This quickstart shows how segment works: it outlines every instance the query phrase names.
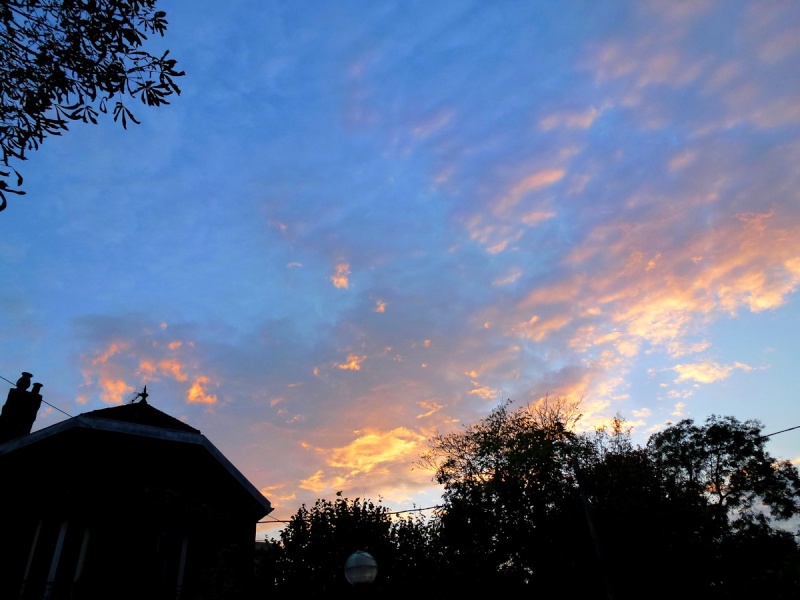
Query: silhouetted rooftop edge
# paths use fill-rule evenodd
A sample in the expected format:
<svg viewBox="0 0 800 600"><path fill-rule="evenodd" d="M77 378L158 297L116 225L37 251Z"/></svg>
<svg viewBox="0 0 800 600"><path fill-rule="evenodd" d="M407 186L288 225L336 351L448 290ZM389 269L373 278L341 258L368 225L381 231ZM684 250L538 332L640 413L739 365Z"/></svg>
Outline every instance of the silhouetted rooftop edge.
<svg viewBox="0 0 800 600"><path fill-rule="evenodd" d="M80 417L89 418L104 419L152 426L165 429L195 433L200 433L200 431L144 402L136 402L82 413Z"/></svg>
<svg viewBox="0 0 800 600"><path fill-rule="evenodd" d="M111 431L123 434L142 436L180 443L196 444L203 447L255 501L263 510L262 515L269 514L273 509L269 501L200 431L144 402L131 403L83 413L42 429L0 444L0 456L14 452L26 446L75 428Z"/></svg>

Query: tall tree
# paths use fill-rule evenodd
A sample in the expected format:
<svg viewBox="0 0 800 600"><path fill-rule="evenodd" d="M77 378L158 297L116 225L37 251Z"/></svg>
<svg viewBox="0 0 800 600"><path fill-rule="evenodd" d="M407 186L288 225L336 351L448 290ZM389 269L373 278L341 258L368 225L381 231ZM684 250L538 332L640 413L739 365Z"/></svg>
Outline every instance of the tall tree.
<svg viewBox="0 0 800 600"><path fill-rule="evenodd" d="M791 533L777 525L798 514L798 473L791 463L775 460L766 451L758 422L741 423L732 417L711 417L703 427L686 420L652 436L646 448L632 445L630 430L620 416L593 434L575 434L571 427L579 417L576 406L559 401L512 409L506 402L479 422L452 433L434 436L421 462L435 469L435 480L445 487L437 540L453 580L464 582L464 591L479 586L515 593L541 588L544 582L568 595L602 595L619 600L639 597L644 593L657 599L685 596L729 599L768 595L774 598L797 597L800 553Z"/></svg>
<svg viewBox="0 0 800 600"><path fill-rule="evenodd" d="M731 522L733 526L745 527L754 520L766 518L769 523L784 521L800 514L800 477L796 468L789 461L777 460L768 453L765 446L767 438L762 433L763 425L754 419L742 422L731 416L710 415L700 427L690 419L685 419L651 436L648 447L664 476L672 485L671 493L693 493L714 507L718 519Z"/></svg>
<svg viewBox="0 0 800 600"><path fill-rule="evenodd" d="M583 441L570 430L579 417L577 406L559 398L511 410L509 401L500 405L482 420L460 431L435 435L429 442L429 451L421 457L421 464L435 470L435 480L444 486L444 506L439 514L443 552L455 572L454 578L470 585L492 586L507 592L520 591L545 578L553 579L593 567L589 532L578 492L574 460L587 449Z"/></svg>
<svg viewBox="0 0 800 600"><path fill-rule="evenodd" d="M715 555L714 542L718 535L712 512L689 493L665 493L674 486L662 478L656 463L647 449L636 446L631 442L631 430L618 415L608 427L601 427L585 437L591 442L592 453L585 459L581 486L590 503L605 566L624 565L624 572L617 571L608 584L616 600L639 598L645 589L650 597L665 598L688 595L687 590L692 590L692 597L713 597L710 563ZM651 589L654 582L658 582L658 589Z"/></svg>
<svg viewBox="0 0 800 600"><path fill-rule="evenodd" d="M795 537L787 525L800 516L800 476L796 467L788 461L775 459L766 449L767 436L762 435L763 425L757 420L740 421L733 417L712 415L700 426L690 419L683 420L650 437L648 449L661 480L664 496L672 501L679 500L694 507L694 515L705 510L714 522L705 537L713 545L713 559L708 566L709 582L717 592L727 598L769 597L774 598L795 598L800 594L800 555Z"/></svg>
<svg viewBox="0 0 800 600"><path fill-rule="evenodd" d="M7 193L22 195L23 178L12 162L26 160L28 151L37 149L46 137L66 132L70 122L96 123L100 114L110 113L126 129L128 122L139 123L124 101L126 97L149 106L168 104L169 95L181 93L174 79L183 75L167 52L155 56L142 49L149 34L164 35L167 26L166 13L156 9L157 0L1 0L0 7L0 144L3 166L0 170L0 212L7 207Z"/></svg>

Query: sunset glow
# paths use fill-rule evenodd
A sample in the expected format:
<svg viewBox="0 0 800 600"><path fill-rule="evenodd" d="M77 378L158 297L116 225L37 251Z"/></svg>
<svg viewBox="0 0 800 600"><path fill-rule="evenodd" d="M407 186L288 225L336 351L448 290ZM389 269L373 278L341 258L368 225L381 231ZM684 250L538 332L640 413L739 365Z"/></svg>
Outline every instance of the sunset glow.
<svg viewBox="0 0 800 600"><path fill-rule="evenodd" d="M800 425L796 388L800 359L800 3L779 1L637 2L313 2L172 2L165 45L186 72L181 95L160 110L132 107L141 124L124 130L108 118L47 140L24 164L26 194L0 213L0 375L14 381L22 370L34 373L46 401L71 415L130 401L146 384L149 403L201 430L271 501L280 520L321 496L379 497L394 510L436 503L441 491L415 463L431 435L473 424L506 398L521 406L549 396L580 401L581 429L607 424L617 413L627 419L639 444L668 422L717 414L761 420L769 432ZM800 437L796 431L770 439L770 452L791 461L800 458ZM34 428L55 424L66 416L43 405Z"/></svg>

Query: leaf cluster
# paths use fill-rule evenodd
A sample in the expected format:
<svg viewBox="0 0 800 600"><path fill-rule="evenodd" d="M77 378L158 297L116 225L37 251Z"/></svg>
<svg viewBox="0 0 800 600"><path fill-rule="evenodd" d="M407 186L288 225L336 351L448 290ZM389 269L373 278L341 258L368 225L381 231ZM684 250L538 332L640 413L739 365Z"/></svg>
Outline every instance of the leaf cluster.
<svg viewBox="0 0 800 600"><path fill-rule="evenodd" d="M130 99L151 107L169 104L169 96L182 92L174 80L184 75L167 51L157 56L142 49L149 35L164 35L167 26L166 13L156 9L156 0L1 0L0 5L0 148L4 169L0 171L0 211L7 206L7 193L21 195L22 175L10 164L15 160L25 160L29 151L38 149L46 137L62 135L71 122L97 123L100 115L109 113L127 129L128 122L140 123L124 100Z"/></svg>

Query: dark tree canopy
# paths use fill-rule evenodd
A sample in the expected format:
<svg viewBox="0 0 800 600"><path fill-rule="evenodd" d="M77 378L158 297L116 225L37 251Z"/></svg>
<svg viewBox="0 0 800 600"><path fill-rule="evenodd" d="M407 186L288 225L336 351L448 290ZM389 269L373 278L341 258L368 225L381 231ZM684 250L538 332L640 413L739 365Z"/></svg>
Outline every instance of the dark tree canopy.
<svg viewBox="0 0 800 600"><path fill-rule="evenodd" d="M435 469L435 480L445 487L436 543L454 579L513 593L528 593L546 581L562 581L572 594L624 599L640 597L645 591L652 598L693 597L719 598L796 597L800 587L800 552L786 521L800 514L800 478L793 464L775 459L766 452L760 422L712 416L701 427L686 419L653 435L645 447L635 446L621 416L592 434L577 434L571 427L578 419L577 407L559 399L513 409L505 402L479 422L452 433L432 437L422 463Z"/></svg>
<svg viewBox="0 0 800 600"><path fill-rule="evenodd" d="M770 456L760 422L711 415L701 426L687 419L653 434L644 447L632 444L631 429L620 416L591 433L577 433L574 428L580 417L577 405L558 398L513 409L508 400L481 420L453 432L434 435L417 465L433 469L435 480L444 487L443 501L430 520L399 518L379 503L341 498L301 507L277 540L266 542L257 565L260 591L308 597L338 597L350 592L342 574L346 556L358 549L369 551L378 560L379 578L369 588L371 596L412 594L419 598L549 596L607 598L611 600L702 598L709 600L780 599L800 598L800 549L794 536L800 511L800 476L794 464Z"/></svg>
<svg viewBox="0 0 800 600"><path fill-rule="evenodd" d="M742 525L763 514L769 521L784 521L800 514L800 479L796 468L789 462L773 458L765 448L767 438L762 435L763 424L754 420L741 422L733 417L712 415L700 427L690 419L683 420L650 437L648 447L659 467L673 484L673 492L692 493L700 496L712 506L720 519L728 519L733 523Z"/></svg>
<svg viewBox="0 0 800 600"><path fill-rule="evenodd" d="M132 111L123 101L127 98L151 107L168 104L169 95L181 93L174 79L183 75L167 52L155 56L142 49L149 34L164 35L167 26L166 13L156 9L157 0L0 0L0 147L2 151L2 167L0 171L0 212L7 206L7 194L21 194L22 177L13 162L26 160L28 151L36 150L46 137L66 132L70 122L97 123L98 115L109 113L127 129L128 122L138 123Z"/></svg>
<svg viewBox="0 0 800 600"><path fill-rule="evenodd" d="M509 402L500 405L484 419L459 431L433 436L429 441L429 450L421 459L421 464L435 469L435 480L444 486L444 506L439 515L441 522L439 542L446 560L456 574L454 579L510 592L520 592L545 577L559 578L591 567L592 548L572 463L585 451L585 445L571 429L579 417L576 405L558 399L554 400L512 410Z"/></svg>
<svg viewBox="0 0 800 600"><path fill-rule="evenodd" d="M432 534L423 517L399 516L393 513L379 501L343 498L339 492L335 501L318 499L312 507L302 506L280 533L280 540L268 540L263 550L257 575L261 587L270 589L274 594L286 593L300 597L338 597L350 592L344 573L344 564L349 555L359 550L371 553L378 563L378 579L369 587L376 592L390 592L394 594L404 589L415 591L423 580L429 586L434 579L430 572L434 565L431 561Z"/></svg>

